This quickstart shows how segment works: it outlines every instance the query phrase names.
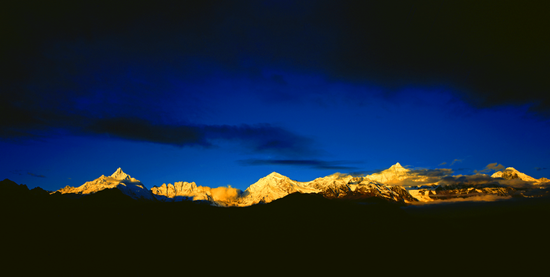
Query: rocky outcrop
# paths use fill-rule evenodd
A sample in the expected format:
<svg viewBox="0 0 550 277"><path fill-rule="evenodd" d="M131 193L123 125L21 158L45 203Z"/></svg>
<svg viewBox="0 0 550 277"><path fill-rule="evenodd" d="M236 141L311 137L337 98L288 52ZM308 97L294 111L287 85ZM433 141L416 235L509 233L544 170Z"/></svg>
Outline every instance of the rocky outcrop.
<svg viewBox="0 0 550 277"><path fill-rule="evenodd" d="M197 186L195 182L187 183L189 182L176 182L173 184L163 184L158 187L154 186L150 191L155 195L157 199L164 201L174 201L189 200L198 201L202 200L209 201L213 201L213 199L210 188L206 187Z"/></svg>

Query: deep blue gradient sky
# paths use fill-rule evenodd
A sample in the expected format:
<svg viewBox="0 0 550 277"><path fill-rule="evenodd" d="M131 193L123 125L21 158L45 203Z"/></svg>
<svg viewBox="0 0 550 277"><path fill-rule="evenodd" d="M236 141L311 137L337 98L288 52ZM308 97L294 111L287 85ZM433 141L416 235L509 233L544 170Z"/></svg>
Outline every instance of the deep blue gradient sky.
<svg viewBox="0 0 550 277"><path fill-rule="evenodd" d="M471 174L485 169L490 162L510 166L536 178L550 177L550 80L547 6L529 3L461 1L440 4L422 1L406 4L400 2L366 3L362 1L205 1L196 4L136 1L114 4L107 1L57 1L53 3L10 4L1 14L2 37L0 99L0 148L2 152L0 177L54 191L67 185L77 186L120 168L150 187L176 181L193 181L200 185L215 187L228 185L243 189L274 170L301 182L335 173L370 174L399 162L412 168L451 168L455 174Z"/></svg>

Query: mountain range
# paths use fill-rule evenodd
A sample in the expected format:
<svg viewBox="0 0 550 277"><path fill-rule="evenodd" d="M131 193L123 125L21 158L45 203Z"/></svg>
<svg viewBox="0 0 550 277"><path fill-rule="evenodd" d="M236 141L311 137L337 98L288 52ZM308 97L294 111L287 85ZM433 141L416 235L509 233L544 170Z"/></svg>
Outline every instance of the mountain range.
<svg viewBox="0 0 550 277"><path fill-rule="evenodd" d="M132 198L167 202L188 201L199 201L208 203L214 206L229 206L244 207L264 203L268 203L294 193L309 194L319 194L326 198L333 199L363 200L374 199L405 204L449 200L469 200L509 198L514 197L536 197L548 194L549 180L545 178L536 179L509 167L490 176L483 174L450 176L449 172L438 170L415 170L404 168L401 164L397 163L384 171L365 176L355 176L337 173L307 182L300 182L274 172L260 179L243 191L230 187L211 188L206 186L199 186L194 182L176 182L153 187L149 190L138 180L125 173L119 168L110 176L101 176L78 187L66 187L52 193L57 193L78 196L93 194L106 189L115 189Z"/></svg>
<svg viewBox="0 0 550 277"><path fill-rule="evenodd" d="M544 235L550 230L547 219L550 212L549 183L546 179L534 179L510 167L491 175L450 175L448 171L409 169L397 164L387 169L367 176L334 174L305 182L300 182L274 172L260 179L243 191L229 187L212 188L191 182L177 182L148 189L142 182L118 169L110 176L101 176L78 187L66 187L54 192L49 192L37 187L32 190L7 179L0 182L0 211L4 253L18 263L17 269L51 270L57 273L88 272L89 268L108 268L114 264L122 266L122 275L133 269L139 276L144 274L142 264L149 264L156 275L160 269L179 274L189 271L178 264L211 273L211 267L224 273L246 271L256 274L273 268L282 269L281 264L306 264L309 272L325 273L330 269L339 275L344 269L364 274L380 268L386 273L395 273L394 266L409 275L411 271L445 272L455 262L473 261L497 266L512 254L518 253L532 261L536 258L544 259L544 255L525 255L546 249ZM499 268L508 273L510 266L506 265ZM462 269L469 272L473 269L467 264ZM101 274L114 272L100 269ZM435 206L429 203L450 203Z"/></svg>

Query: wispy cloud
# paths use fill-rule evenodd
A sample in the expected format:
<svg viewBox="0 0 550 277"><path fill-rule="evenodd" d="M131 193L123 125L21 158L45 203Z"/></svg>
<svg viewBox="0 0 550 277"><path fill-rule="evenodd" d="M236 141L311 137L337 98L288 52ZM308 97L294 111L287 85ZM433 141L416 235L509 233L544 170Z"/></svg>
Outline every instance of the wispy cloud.
<svg viewBox="0 0 550 277"><path fill-rule="evenodd" d="M203 128L195 126L160 124L156 124L149 120L139 118L119 117L114 118L94 120L84 131L99 134L105 134L116 137L129 140L144 141L178 146L193 145L208 146L212 145L207 141Z"/></svg>
<svg viewBox="0 0 550 277"><path fill-rule="evenodd" d="M464 160L460 159L454 159L450 164L450 166L452 166L456 163L458 162L462 162Z"/></svg>
<svg viewBox="0 0 550 277"><path fill-rule="evenodd" d="M453 173L453 169L447 169L443 168L445 169L414 169L409 171L409 173L416 176L433 177L440 177L447 176Z"/></svg>
<svg viewBox="0 0 550 277"><path fill-rule="evenodd" d="M73 119L69 119L67 114L60 112L54 122L45 122L37 128L34 124L30 129L20 123L15 122L14 128L0 133L0 138L9 139L15 134L28 134L20 137L26 139L37 134L43 134L57 130L64 129L76 135L80 134L105 136L121 139L171 145L176 147L195 146L208 148L217 146L217 141L236 142L245 152L258 153L268 153L286 157L315 155L317 151L313 146L313 140L290 131L284 128L270 124L213 125L195 124L167 124L150 118L130 117L86 118L74 115ZM16 133L10 132L17 129Z"/></svg>
<svg viewBox="0 0 550 277"><path fill-rule="evenodd" d="M461 162L464 160L462 159L454 159L453 161L449 163L449 165L449 166L453 166L456 163ZM447 165L448 163L447 162L443 162L438 165L439 166Z"/></svg>
<svg viewBox="0 0 550 277"><path fill-rule="evenodd" d="M474 170L475 173L484 173L494 171L504 170L506 168L501 164L499 164L495 162L496 163L491 163L486 166L483 170Z"/></svg>
<svg viewBox="0 0 550 277"><path fill-rule="evenodd" d="M491 163L486 166L487 169L494 170L503 170L505 167L501 164L495 163Z"/></svg>
<svg viewBox="0 0 550 277"><path fill-rule="evenodd" d="M46 176L41 174L38 174L30 172L26 172L26 173L22 170L11 170L10 173L21 176L26 175L27 175L40 178L46 178Z"/></svg>
<svg viewBox="0 0 550 277"><path fill-rule="evenodd" d="M30 173L32 172L27 172L27 176L28 175L35 177L42 178L46 178L46 176L40 174Z"/></svg>
<svg viewBox="0 0 550 277"><path fill-rule="evenodd" d="M221 125L163 124L140 118L120 118L103 119L94 121L86 130L98 134L107 134L114 137L131 140L142 141L180 146L196 146L211 147L215 145L215 140L238 141L254 152L285 151L294 151L299 154L303 154L308 151L312 150L310 146L312 141L307 138L293 133L285 129L269 124L263 124L249 125L245 124L237 125Z"/></svg>

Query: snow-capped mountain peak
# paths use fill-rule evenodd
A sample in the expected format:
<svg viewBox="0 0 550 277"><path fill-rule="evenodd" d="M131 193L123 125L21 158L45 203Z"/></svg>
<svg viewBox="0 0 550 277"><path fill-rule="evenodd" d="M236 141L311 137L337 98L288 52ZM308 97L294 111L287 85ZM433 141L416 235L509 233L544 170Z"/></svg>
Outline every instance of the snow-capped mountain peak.
<svg viewBox="0 0 550 277"><path fill-rule="evenodd" d="M519 171L512 167L507 167L505 170L496 172L490 177L495 178L501 178L509 180L514 179L520 179L524 181L531 182L537 182L538 180Z"/></svg>
<svg viewBox="0 0 550 277"><path fill-rule="evenodd" d="M121 190L125 194L135 199L143 198L152 200L154 197L150 190L149 190L138 180L123 172L121 168L119 168L109 177L103 175L96 179L85 183L78 187L72 187L68 186L57 191L63 194L67 193L84 195L87 194L92 194L105 189L111 189L115 188Z"/></svg>
<svg viewBox="0 0 550 277"><path fill-rule="evenodd" d="M244 206L255 204L260 202L267 203L285 196L291 193L295 192L308 193L317 192L317 190L307 186L307 183L298 182L276 172L272 172L272 173L260 179L255 183L249 186L245 191L245 197L240 201L239 205Z"/></svg>
<svg viewBox="0 0 550 277"><path fill-rule="evenodd" d="M273 172L263 178L268 179L284 179L289 178L285 176L276 172Z"/></svg>
<svg viewBox="0 0 550 277"><path fill-rule="evenodd" d="M402 180L406 179L410 177L409 174L410 170L403 167L400 163L396 163L389 168L378 173L377 173L367 176L368 179L382 183L385 183L389 181L396 180Z"/></svg>
<svg viewBox="0 0 550 277"><path fill-rule="evenodd" d="M123 172L121 168L120 167L110 176L113 178L119 180L130 179L130 176Z"/></svg>
<svg viewBox="0 0 550 277"><path fill-rule="evenodd" d="M264 177L259 179L256 183L252 184L247 190L253 190L265 187L266 186L278 186L278 184L285 183L286 183L291 180L289 178L283 175L276 172L273 172L268 175Z"/></svg>
<svg viewBox="0 0 550 277"><path fill-rule="evenodd" d="M398 162L397 163L391 166L388 170L392 170L398 172L406 172L410 170L405 168Z"/></svg>

